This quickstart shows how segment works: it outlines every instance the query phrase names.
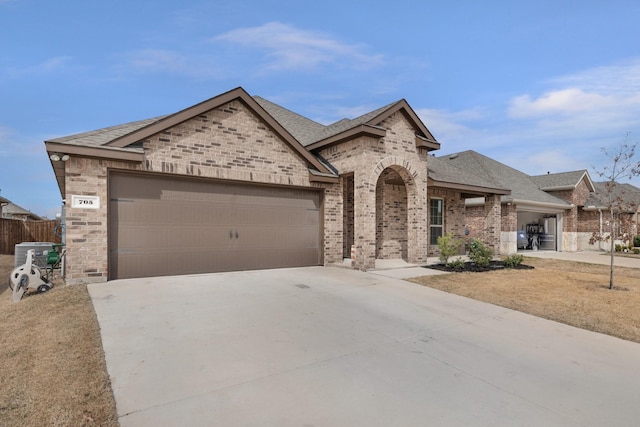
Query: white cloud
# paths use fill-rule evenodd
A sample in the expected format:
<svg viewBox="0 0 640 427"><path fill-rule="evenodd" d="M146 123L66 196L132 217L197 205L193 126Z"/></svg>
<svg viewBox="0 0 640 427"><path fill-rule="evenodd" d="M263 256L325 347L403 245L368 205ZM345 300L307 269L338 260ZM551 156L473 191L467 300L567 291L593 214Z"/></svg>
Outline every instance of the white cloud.
<svg viewBox="0 0 640 427"><path fill-rule="evenodd" d="M21 78L27 76L35 76L44 75L64 70L69 67L72 57L70 56L57 56L46 59L43 61L36 64L21 66L11 66L5 69L2 73L6 78Z"/></svg>
<svg viewBox="0 0 640 427"><path fill-rule="evenodd" d="M568 118L574 123L580 122L584 125L591 127L596 123L603 128L629 123L637 122L637 112L640 108L640 59L623 63L589 69L570 75L560 77L547 81L553 88L536 97L526 93L513 98L509 102L508 115L514 119L550 119L560 123ZM603 119L613 122L608 125Z"/></svg>
<svg viewBox="0 0 640 427"><path fill-rule="evenodd" d="M219 76L221 73L213 57L205 54L191 55L186 55L173 50L163 49L146 49L130 52L124 55L125 64L121 64L115 68L119 73L126 73L132 71L136 73L162 73L185 76L196 79L204 79Z"/></svg>
<svg viewBox="0 0 640 427"><path fill-rule="evenodd" d="M591 68L583 71L549 80L549 84L560 87L578 87L590 92L601 93L605 93L618 96L625 96L631 93L640 93L640 59L634 59L615 64Z"/></svg>
<svg viewBox="0 0 640 427"><path fill-rule="evenodd" d="M215 37L212 41L224 42L255 49L264 49L267 53L267 67L274 70L291 69L311 69L323 64L331 63L340 67L359 68L370 68L380 65L383 61L383 56L379 54L365 54L365 47L361 45L347 44L333 38L329 35L323 33L300 29L278 22L271 22L260 26L233 30Z"/></svg>
<svg viewBox="0 0 640 427"><path fill-rule="evenodd" d="M536 99L532 99L530 95L523 95L515 97L511 100L508 112L511 117L516 118L523 118L559 114L565 115L596 110L603 109L616 105L616 99L610 96L606 96L595 93L587 93L580 89L576 88L569 88L560 90L552 91L546 93Z"/></svg>

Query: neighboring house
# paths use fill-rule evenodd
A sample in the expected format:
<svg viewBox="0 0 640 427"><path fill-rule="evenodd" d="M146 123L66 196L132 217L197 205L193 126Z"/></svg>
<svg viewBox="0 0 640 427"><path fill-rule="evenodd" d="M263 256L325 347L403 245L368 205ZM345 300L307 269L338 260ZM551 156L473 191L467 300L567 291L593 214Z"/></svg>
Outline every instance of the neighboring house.
<svg viewBox="0 0 640 427"><path fill-rule="evenodd" d="M570 207L563 215L563 236L562 249L568 251L577 251L589 249L589 239L593 232L592 225L585 221L583 213L590 195L596 190L595 186L586 170L575 171L560 173L532 176L533 181L544 191L569 203Z"/></svg>
<svg viewBox="0 0 640 427"><path fill-rule="evenodd" d="M611 216L609 207L612 206L620 212L614 215L617 227L615 239L621 244L628 245L639 232L638 224L640 219L640 189L630 184L595 182L595 192L591 193L579 215L579 223L582 228L581 239L589 249L608 249L610 245L600 240L590 243L589 241L595 234L601 237L610 235L610 226Z"/></svg>
<svg viewBox="0 0 640 427"><path fill-rule="evenodd" d="M27 221L35 221L42 220L43 218L15 204L4 198L0 198L0 209L1 217L7 219L11 219Z"/></svg>
<svg viewBox="0 0 640 427"><path fill-rule="evenodd" d="M237 88L171 115L45 141L62 196L66 201L67 283L113 280L120 278L313 265L346 264L362 270L374 268L378 259L403 259L412 263L424 263L429 249L429 207L427 165L434 158L428 154L441 146L405 100L400 100L352 120L347 119L325 126ZM451 183L449 189L464 197L471 195L495 198L492 189L471 183L462 189ZM446 190L448 184L442 180L436 182ZM498 195L508 192L498 186ZM493 215L494 229L500 229Z"/></svg>
<svg viewBox="0 0 640 427"><path fill-rule="evenodd" d="M594 187L587 171L581 171L535 176L528 175L474 151L466 151L436 158L460 170L459 174L472 174L477 177L475 182L482 182L485 187L497 189L507 189L509 193L500 195L500 215L501 219L499 252L503 254L515 253L519 249L540 249L573 251L585 249L578 238L579 226L578 215ZM466 199L464 213L465 233L471 236L479 235L486 240L482 233L487 228L486 219L488 210L495 205L495 201L482 197Z"/></svg>
<svg viewBox="0 0 640 427"><path fill-rule="evenodd" d="M0 218L4 217L3 216L3 214L2 214L4 206L8 205L10 202L10 201L2 197L0 197Z"/></svg>

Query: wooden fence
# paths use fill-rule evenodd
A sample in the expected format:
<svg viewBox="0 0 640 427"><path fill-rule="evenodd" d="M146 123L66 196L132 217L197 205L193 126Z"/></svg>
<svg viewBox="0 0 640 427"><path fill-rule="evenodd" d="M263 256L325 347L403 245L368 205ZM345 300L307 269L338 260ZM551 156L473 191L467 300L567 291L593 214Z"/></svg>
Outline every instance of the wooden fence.
<svg viewBox="0 0 640 427"><path fill-rule="evenodd" d="M15 245L24 242L46 242L61 243L60 238L55 235L54 231L57 221L53 220L37 221L27 221L8 219L0 219L0 254L14 255L15 249Z"/></svg>

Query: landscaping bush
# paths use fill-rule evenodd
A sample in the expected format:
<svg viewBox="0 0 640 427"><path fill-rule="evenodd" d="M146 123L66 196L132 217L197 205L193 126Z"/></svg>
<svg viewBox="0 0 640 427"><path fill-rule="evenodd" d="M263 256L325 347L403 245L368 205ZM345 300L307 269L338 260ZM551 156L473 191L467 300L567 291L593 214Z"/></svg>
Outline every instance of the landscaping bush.
<svg viewBox="0 0 640 427"><path fill-rule="evenodd" d="M451 256L458 255L459 251L462 241L454 236L451 232L437 238L437 244L440 250L440 254L439 257L440 261L447 265L449 264L449 259Z"/></svg>
<svg viewBox="0 0 640 427"><path fill-rule="evenodd" d="M519 254L513 254L515 255L507 256L504 260L504 266L507 268L515 268L515 267L520 265L524 260L524 256Z"/></svg>
<svg viewBox="0 0 640 427"><path fill-rule="evenodd" d="M636 236L635 236L633 240L633 246L636 247L640 247L640 235Z"/></svg>
<svg viewBox="0 0 640 427"><path fill-rule="evenodd" d="M463 270L465 266L465 264L464 260L460 259L455 259L447 264L447 266L449 269L456 270Z"/></svg>
<svg viewBox="0 0 640 427"><path fill-rule="evenodd" d="M493 256L493 250L490 248L485 246L481 241L477 239L473 239L470 245L469 256L470 260L480 267L488 267Z"/></svg>
<svg viewBox="0 0 640 427"><path fill-rule="evenodd" d="M615 244L615 252L621 252L623 248L623 246L619 244Z"/></svg>
<svg viewBox="0 0 640 427"><path fill-rule="evenodd" d="M640 254L640 248L634 248L633 251L633 253L637 255Z"/></svg>

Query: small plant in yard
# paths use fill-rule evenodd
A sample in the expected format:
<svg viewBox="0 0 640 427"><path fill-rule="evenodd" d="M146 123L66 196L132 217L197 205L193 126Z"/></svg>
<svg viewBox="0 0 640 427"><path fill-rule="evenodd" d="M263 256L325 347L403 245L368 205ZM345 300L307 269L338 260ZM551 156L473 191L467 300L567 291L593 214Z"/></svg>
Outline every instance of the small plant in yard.
<svg viewBox="0 0 640 427"><path fill-rule="evenodd" d="M458 258L448 263L447 266L449 269L456 270L463 270L465 266L465 264L464 260Z"/></svg>
<svg viewBox="0 0 640 427"><path fill-rule="evenodd" d="M449 259L450 257L458 254L462 241L454 236L453 233L446 233L448 234L438 237L437 242L440 252L439 258L445 265L449 265Z"/></svg>
<svg viewBox="0 0 640 427"><path fill-rule="evenodd" d="M490 248L485 246L481 241L477 239L473 239L470 244L469 257L472 262L481 267L488 267L493 256L493 250Z"/></svg>
<svg viewBox="0 0 640 427"><path fill-rule="evenodd" d="M636 247L640 247L640 235L638 235L634 237L633 242L633 246Z"/></svg>
<svg viewBox="0 0 640 427"><path fill-rule="evenodd" d="M621 252L622 250L622 245L618 244L615 244L615 252Z"/></svg>
<svg viewBox="0 0 640 427"><path fill-rule="evenodd" d="M640 254L640 248L634 248L633 251L633 253L637 255Z"/></svg>
<svg viewBox="0 0 640 427"><path fill-rule="evenodd" d="M507 256L503 261L505 267L508 268L514 268L520 265L524 260L524 256L519 254L512 254L514 255Z"/></svg>

